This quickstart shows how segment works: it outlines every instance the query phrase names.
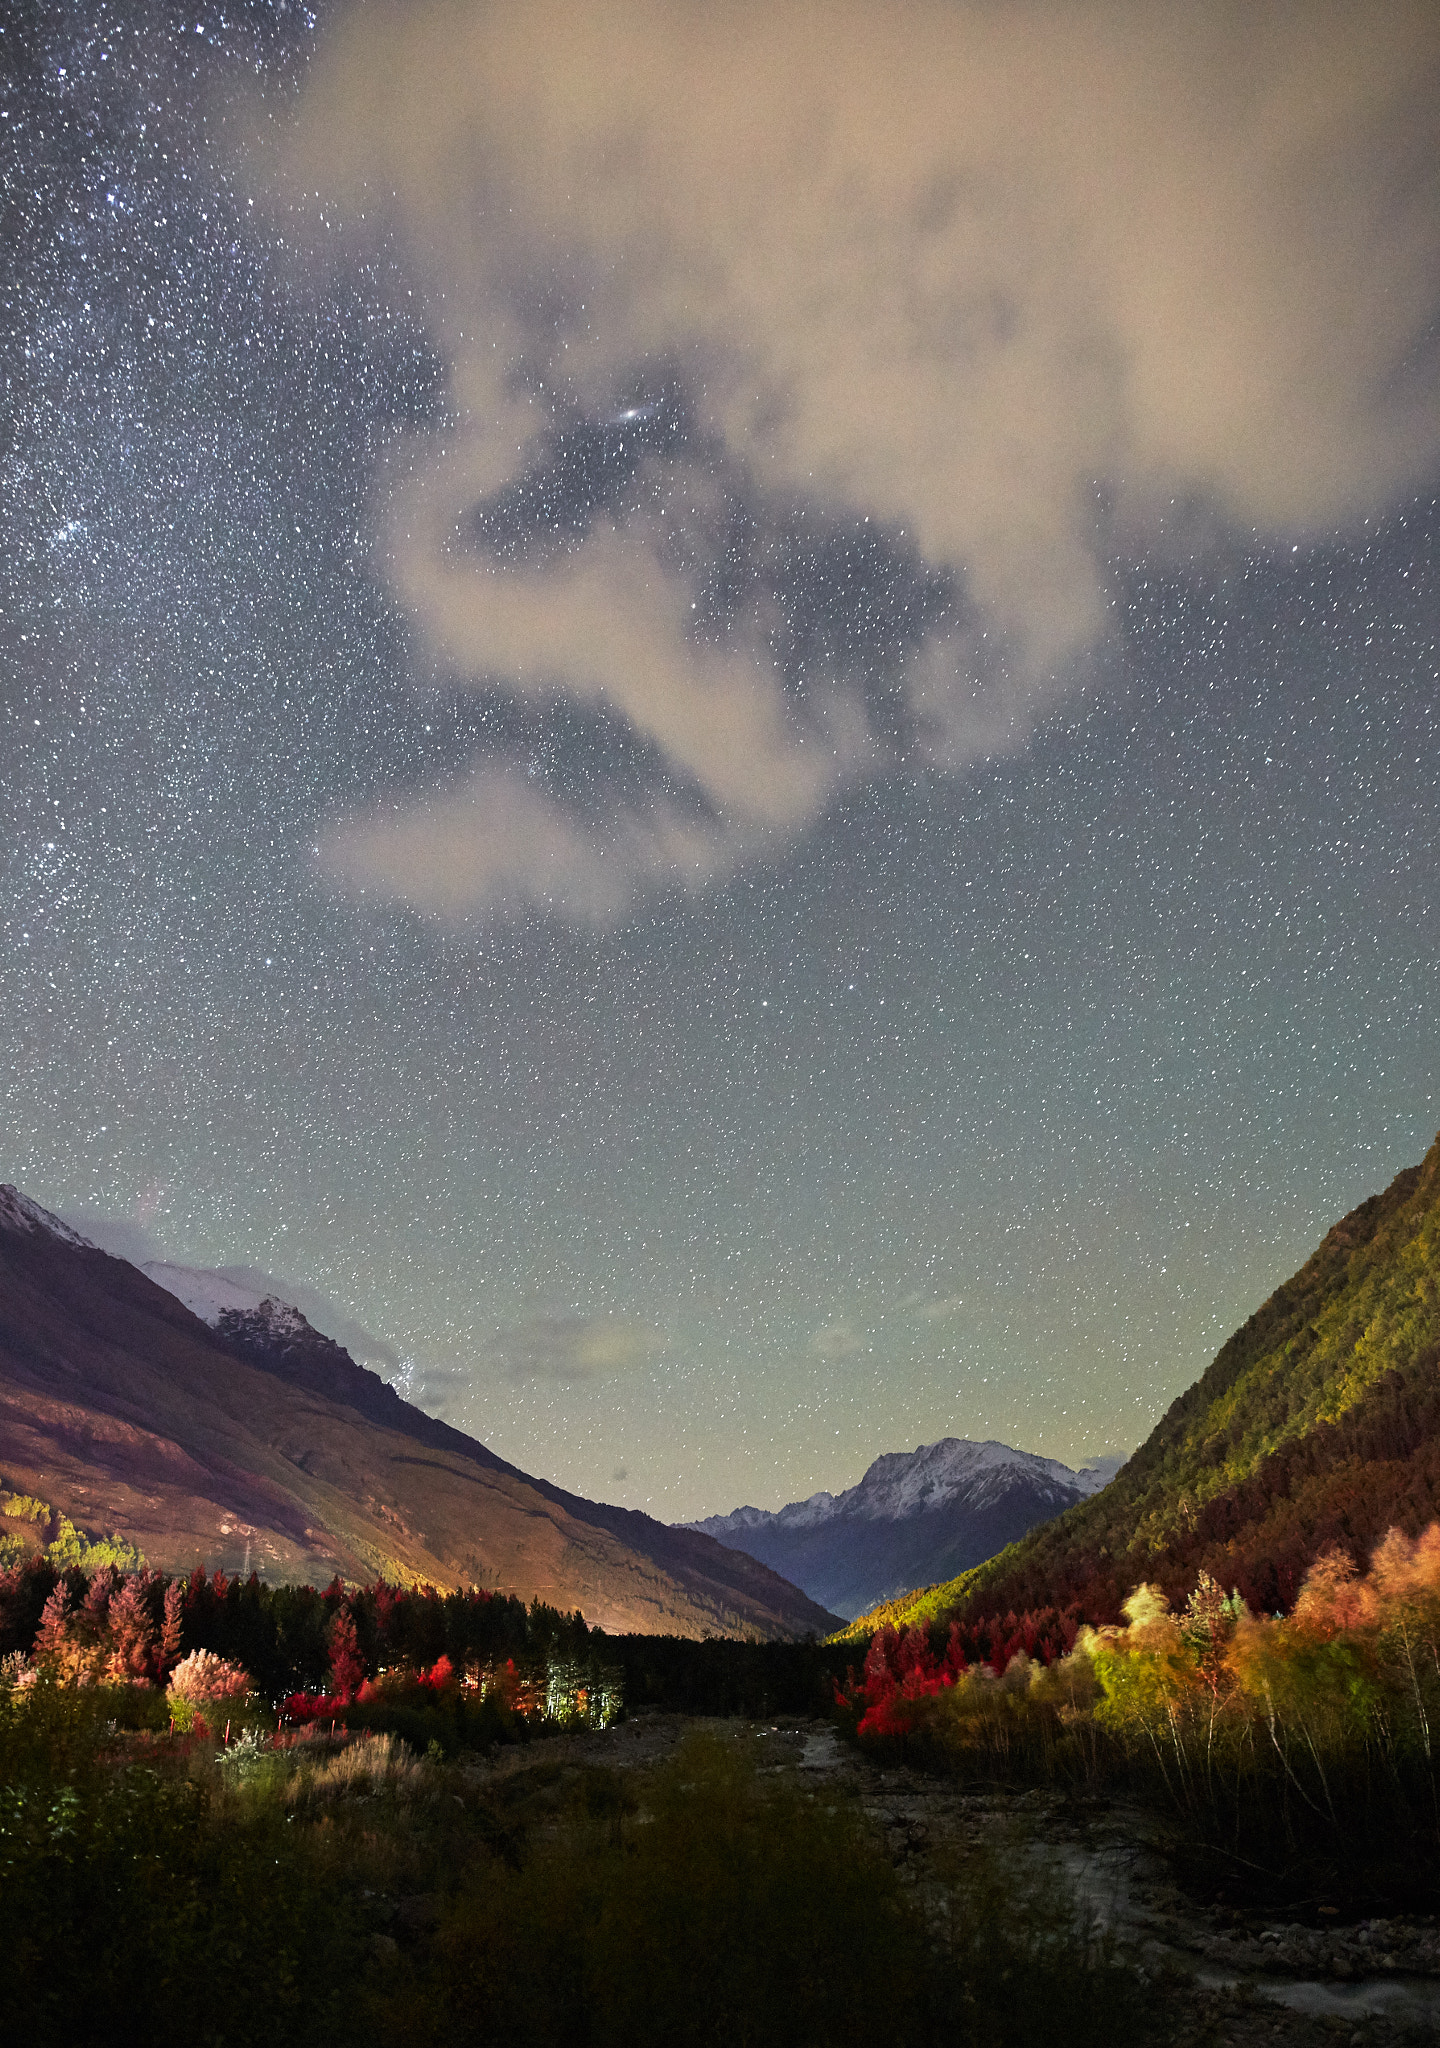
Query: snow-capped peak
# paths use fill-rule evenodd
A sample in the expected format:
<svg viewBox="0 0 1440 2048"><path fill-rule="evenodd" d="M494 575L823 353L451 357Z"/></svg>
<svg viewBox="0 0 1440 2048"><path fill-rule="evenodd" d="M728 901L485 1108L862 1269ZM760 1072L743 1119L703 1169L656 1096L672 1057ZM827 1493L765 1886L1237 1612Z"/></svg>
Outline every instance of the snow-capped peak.
<svg viewBox="0 0 1440 2048"><path fill-rule="evenodd" d="M907 1453L882 1454L869 1468L859 1483L839 1496L833 1512L855 1514L868 1519L896 1520L933 1510L962 1495L977 1505L1000 1492L1019 1475L1043 1489L1076 1493L1076 1474L1064 1464L990 1440L984 1442L947 1438Z"/></svg>
<svg viewBox="0 0 1440 2048"><path fill-rule="evenodd" d="M201 1320L214 1327L223 1313L236 1311L248 1314L258 1311L267 1298L260 1289L237 1282L215 1271L192 1268L168 1262L148 1262L141 1269L150 1279L176 1297Z"/></svg>
<svg viewBox="0 0 1440 2048"><path fill-rule="evenodd" d="M92 1242L10 1184L0 1184L0 1227L31 1234L46 1233L69 1245L94 1250Z"/></svg>
<svg viewBox="0 0 1440 2048"><path fill-rule="evenodd" d="M293 1342L317 1334L299 1309L278 1297L221 1272L153 1261L142 1268L149 1278L172 1294L212 1329L226 1327L232 1335L237 1333L230 1319L239 1317L250 1334L262 1336L271 1343Z"/></svg>
<svg viewBox="0 0 1440 2048"><path fill-rule="evenodd" d="M1092 1456L1089 1462L1074 1473L1075 1483L1086 1496L1098 1492L1112 1480L1127 1461L1123 1456Z"/></svg>
<svg viewBox="0 0 1440 2048"><path fill-rule="evenodd" d="M252 1334L262 1332L271 1342L282 1343L320 1336L299 1309L274 1296L265 1296L254 1309L222 1310L220 1320L229 1329L231 1317L241 1318ZM334 1340L323 1338L328 1345Z"/></svg>
<svg viewBox="0 0 1440 2048"><path fill-rule="evenodd" d="M975 1511L986 1507L1019 1482L1054 1501L1056 1510L1097 1489L1105 1480L1099 1472L1078 1473L1062 1463L997 1442L947 1438L906 1453L886 1453L875 1460L857 1484L835 1496L823 1491L773 1512L748 1507L692 1525L714 1535L766 1528L796 1530L842 1519L893 1522L905 1521L959 1500Z"/></svg>

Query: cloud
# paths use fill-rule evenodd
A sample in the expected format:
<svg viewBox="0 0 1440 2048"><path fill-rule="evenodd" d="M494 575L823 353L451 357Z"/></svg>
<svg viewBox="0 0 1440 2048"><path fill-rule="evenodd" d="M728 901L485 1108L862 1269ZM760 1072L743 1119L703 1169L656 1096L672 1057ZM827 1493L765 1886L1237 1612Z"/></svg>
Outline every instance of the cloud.
<svg viewBox="0 0 1440 2048"><path fill-rule="evenodd" d="M597 818L542 801L501 764L399 809L338 820L322 856L340 877L448 918L544 902L581 921L607 922L647 886L699 886L800 832L847 784L885 761L852 701L815 675L799 709L759 620L736 618L708 641L690 625L705 561L679 559L652 515L595 519L543 562L489 560L459 542L477 506L501 503L567 421L619 419L629 395L661 375L687 393L688 433L661 466L728 469L760 504L816 504L876 522L956 580L964 604L897 662L917 748L946 769L1023 743L1107 631L1108 563L1177 529L1186 547L1207 518L1277 544L1353 525L1432 476L1440 450L1434 338L1440 246L1440 19L1429 5L1093 5L976 0L969 4L596 4L436 0L343 14L322 45L275 186L399 228L449 371L454 422L412 443L385 485L384 559L395 590L436 654L476 685L589 706L627 722L658 755L674 788Z"/></svg>
<svg viewBox="0 0 1440 2048"><path fill-rule="evenodd" d="M658 1348L658 1334L625 1318L540 1315L501 1333L491 1353L502 1374L514 1381L573 1383L621 1373L642 1364Z"/></svg>
<svg viewBox="0 0 1440 2048"><path fill-rule="evenodd" d="M827 1362L855 1356L866 1349L866 1339L847 1322L842 1320L819 1327L811 1335L808 1346L810 1354Z"/></svg>
<svg viewBox="0 0 1440 2048"><path fill-rule="evenodd" d="M348 1350L358 1362L390 1372L402 1364L401 1354L392 1344L370 1331L329 1296L305 1282L294 1281L245 1265L193 1268L172 1262L164 1245L146 1223L84 1207L68 1208L63 1219L103 1250L138 1267L161 1266L168 1270L159 1276L161 1285L173 1285L172 1279L212 1279L224 1283L243 1297L252 1297L255 1304L270 1296L298 1308L312 1325Z"/></svg>
<svg viewBox="0 0 1440 2048"><path fill-rule="evenodd" d="M1096 1475L1101 1484L1109 1484L1133 1453L1127 1452L1122 1454L1086 1454L1075 1469Z"/></svg>
<svg viewBox="0 0 1440 2048"><path fill-rule="evenodd" d="M401 1398L440 1418L449 1420L473 1433L470 1411L474 1393L473 1378L468 1366L447 1366L432 1361L424 1363L406 1356L390 1381Z"/></svg>
<svg viewBox="0 0 1440 2048"><path fill-rule="evenodd" d="M402 497L391 515L393 583L436 651L460 674L502 678L514 695L544 703L562 699L625 723L680 786L586 819L493 761L397 811L393 806L334 821L322 846L322 861L352 887L394 894L439 917L456 920L473 911L516 916L537 903L576 922L603 926L622 914L638 886L698 889L807 825L874 754L862 711L852 695L836 690L802 723L791 714L772 656L754 634L732 633L723 645L700 643L687 631L691 586L645 534L597 521L580 547L530 568L505 567L452 544L462 513L474 498L465 463L444 461Z"/></svg>
<svg viewBox="0 0 1440 2048"><path fill-rule="evenodd" d="M75 1206L66 1208L61 1219L104 1251L137 1266L162 1259L167 1255L152 1230L145 1224L128 1217L119 1217L89 1207Z"/></svg>
<svg viewBox="0 0 1440 2048"><path fill-rule="evenodd" d="M732 864L739 854L739 835L685 816L659 801L647 811L622 810L597 827L584 824L551 798L495 764L486 764L462 781L401 808L382 810L337 822L328 836L323 858L351 889L399 897L443 920L459 922L474 912L516 918L538 905L576 924L605 926L623 914L641 877L692 891Z"/></svg>
<svg viewBox="0 0 1440 2048"><path fill-rule="evenodd" d="M951 1320L963 1311L965 1300L957 1295L945 1298L913 1302L914 1312L923 1320L929 1322L939 1322Z"/></svg>

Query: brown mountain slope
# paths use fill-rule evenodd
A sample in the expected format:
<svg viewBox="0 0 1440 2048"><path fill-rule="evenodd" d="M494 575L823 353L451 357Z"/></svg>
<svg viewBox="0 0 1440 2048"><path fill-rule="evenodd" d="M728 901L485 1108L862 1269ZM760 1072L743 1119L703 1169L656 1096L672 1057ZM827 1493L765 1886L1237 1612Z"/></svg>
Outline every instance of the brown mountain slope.
<svg viewBox="0 0 1440 2048"><path fill-rule="evenodd" d="M570 1609L613 1631L795 1638L834 1626L834 1618L768 1569L704 1536L668 1528L646 1516L587 1502L521 1474L469 1438L400 1401L393 1391L300 1321L300 1343L228 1342L137 1269L88 1245L6 1187L0 1190L0 1477L13 1492L35 1494L88 1530L120 1530L162 1569L251 1565L273 1579L325 1581L332 1575L492 1587Z"/></svg>

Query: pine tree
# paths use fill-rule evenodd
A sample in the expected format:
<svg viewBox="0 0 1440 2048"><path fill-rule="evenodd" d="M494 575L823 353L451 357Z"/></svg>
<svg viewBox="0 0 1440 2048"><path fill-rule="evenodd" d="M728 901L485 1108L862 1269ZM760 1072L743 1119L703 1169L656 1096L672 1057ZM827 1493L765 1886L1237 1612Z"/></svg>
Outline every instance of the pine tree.
<svg viewBox="0 0 1440 2048"><path fill-rule="evenodd" d="M45 1602L33 1648L33 1656L38 1663L58 1664L63 1660L69 1641L70 1628L75 1604L73 1589L63 1578Z"/></svg>
<svg viewBox="0 0 1440 2048"><path fill-rule="evenodd" d="M365 1674L355 1621L347 1603L337 1609L329 1628L330 1662L333 1692L345 1701L351 1699L360 1686Z"/></svg>
<svg viewBox="0 0 1440 2048"><path fill-rule="evenodd" d="M119 1591L110 1598L108 1609L108 1629L111 1648L105 1674L113 1684L149 1684L158 1674L158 1648L155 1626L149 1608L146 1586L138 1574L126 1578Z"/></svg>
<svg viewBox="0 0 1440 2048"><path fill-rule="evenodd" d="M177 1578L168 1583L164 1598L164 1615L160 1643L159 1659L161 1676L168 1676L182 1657L182 1620L185 1596L184 1582Z"/></svg>

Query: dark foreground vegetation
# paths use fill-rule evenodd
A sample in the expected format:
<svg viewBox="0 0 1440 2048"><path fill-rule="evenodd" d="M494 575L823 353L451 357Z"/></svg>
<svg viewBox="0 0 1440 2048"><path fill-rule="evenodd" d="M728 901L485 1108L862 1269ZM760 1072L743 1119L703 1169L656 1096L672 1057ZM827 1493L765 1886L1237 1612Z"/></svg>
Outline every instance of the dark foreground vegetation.
<svg viewBox="0 0 1440 2048"><path fill-rule="evenodd" d="M1168 1816L1179 1869L1205 1897L1311 1914L1432 1908L1440 1876L1440 1525L1412 1540L1393 1530L1363 1572L1337 1551L1313 1566L1289 1615L1258 1616L1204 1574L1178 1610L1151 1584L1127 1600L1124 1624L1096 1630L1059 1610L880 1631L867 1643L755 1644L606 1636L579 1617L484 1593L293 1587L27 1560L0 1574L0 1939L7 2020L71 2043L239 2043L373 2039L798 2044L835 2040L880 1998L890 2041L1144 2039L1143 1992L1057 1901L1010 1881L999 1853L958 1862L940 1895L907 1890L848 1795L753 1771L741 1745L697 1738L666 1766L612 1768L627 1713L835 1719L862 1751L963 1781L1138 1801ZM550 1737L596 1731L583 1768Z"/></svg>
<svg viewBox="0 0 1440 2048"><path fill-rule="evenodd" d="M977 2026L996 2042L1100 2040L1102 2011L1136 2014L1137 1988L1059 1899L1007 1886L998 1859L974 1856L922 1907L849 1797L758 1776L742 1745L698 1739L653 1770L566 1765L557 1735L619 1728L626 1702L716 1716L833 1713L844 1648L609 1638L572 1616L496 1596L371 1588L275 1588L198 1571L183 1580L30 1557L0 1577L0 1940L8 2024L66 2043L206 2043L478 2040L583 2044L830 2043L880 1998L892 2042L968 2038Z"/></svg>
<svg viewBox="0 0 1440 2048"><path fill-rule="evenodd" d="M811 1797L788 1779L759 1776L743 1745L698 1735L654 1771L561 1767L559 1745L539 1743L505 1774L415 1753L389 1735L232 1728L231 1743L144 1726L146 1694L41 1680L0 1700L0 1954L4 1954L7 2034L77 2043L302 2043L504 2041L525 2044L830 2044L881 2011L888 2042L1088 2043L1146 2035L1138 1989L1056 1900L1012 1895L997 1861L972 1856L927 1913L844 1794Z"/></svg>

